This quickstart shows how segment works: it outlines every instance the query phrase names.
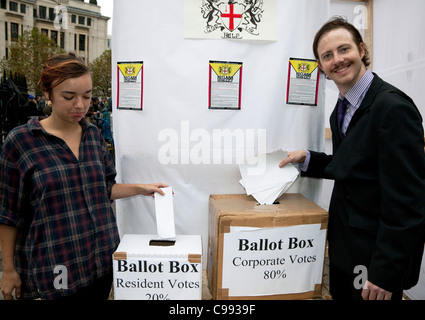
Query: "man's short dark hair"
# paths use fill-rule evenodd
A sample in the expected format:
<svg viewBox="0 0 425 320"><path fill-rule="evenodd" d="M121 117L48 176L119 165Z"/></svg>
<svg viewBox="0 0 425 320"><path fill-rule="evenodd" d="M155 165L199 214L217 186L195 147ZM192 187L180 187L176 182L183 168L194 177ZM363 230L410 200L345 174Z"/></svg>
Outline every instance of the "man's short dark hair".
<svg viewBox="0 0 425 320"><path fill-rule="evenodd" d="M359 50L362 43L364 44L365 54L362 60L367 68L370 64L370 57L369 52L358 29L352 24L348 23L346 19L342 17L337 16L331 18L327 23L323 25L316 35L313 44L313 50L316 60L320 61L318 51L318 47L320 39L327 33L334 30L341 28L345 29L350 32Z"/></svg>

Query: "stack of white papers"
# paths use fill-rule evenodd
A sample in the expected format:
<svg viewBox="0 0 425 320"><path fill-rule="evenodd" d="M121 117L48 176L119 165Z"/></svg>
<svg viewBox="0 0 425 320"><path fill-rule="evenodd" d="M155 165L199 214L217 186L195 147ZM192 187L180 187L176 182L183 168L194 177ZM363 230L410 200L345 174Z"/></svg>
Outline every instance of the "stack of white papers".
<svg viewBox="0 0 425 320"><path fill-rule="evenodd" d="M247 194L252 196L262 205L273 204L277 198L278 198L289 189L299 176L299 170L291 163L282 168L279 168L279 163L287 157L287 152L280 150L275 152L261 155L247 159L246 163L239 165L240 172L242 177L240 181L241 185L245 188Z"/></svg>

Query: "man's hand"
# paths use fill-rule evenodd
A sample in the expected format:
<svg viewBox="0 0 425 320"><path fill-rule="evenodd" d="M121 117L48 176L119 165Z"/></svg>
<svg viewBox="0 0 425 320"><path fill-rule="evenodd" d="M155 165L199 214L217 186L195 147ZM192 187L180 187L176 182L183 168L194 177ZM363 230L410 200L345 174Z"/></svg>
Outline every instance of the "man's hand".
<svg viewBox="0 0 425 320"><path fill-rule="evenodd" d="M306 150L298 150L300 151L288 152L287 158L282 161L279 165L280 169L281 168L285 166L289 163L302 163L304 162L306 158L307 152Z"/></svg>
<svg viewBox="0 0 425 320"><path fill-rule="evenodd" d="M366 281L365 285L362 292L362 296L363 300L391 300L392 294L392 293L381 288L368 281Z"/></svg>

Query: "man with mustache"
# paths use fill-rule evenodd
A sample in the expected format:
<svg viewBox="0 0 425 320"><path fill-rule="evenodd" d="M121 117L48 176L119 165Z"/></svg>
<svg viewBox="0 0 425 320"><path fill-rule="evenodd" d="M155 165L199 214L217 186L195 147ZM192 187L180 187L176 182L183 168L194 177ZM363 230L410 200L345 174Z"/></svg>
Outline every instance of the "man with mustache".
<svg viewBox="0 0 425 320"><path fill-rule="evenodd" d="M316 35L313 46L314 53L320 68L327 78L334 81L339 91L339 100L330 118L333 148L333 155L305 150L289 152L288 157L281 162L280 168L290 162L299 163L303 176L335 180L329 210L328 237L330 265L330 289L333 299L356 300L401 299L403 291L415 285L418 280L424 246L425 230L425 169L424 136L421 116L413 101L405 94L366 68L370 65L368 51L358 30L341 18L334 18L324 25ZM356 270L360 265L367 269L367 279L361 289L355 285L358 280Z"/></svg>

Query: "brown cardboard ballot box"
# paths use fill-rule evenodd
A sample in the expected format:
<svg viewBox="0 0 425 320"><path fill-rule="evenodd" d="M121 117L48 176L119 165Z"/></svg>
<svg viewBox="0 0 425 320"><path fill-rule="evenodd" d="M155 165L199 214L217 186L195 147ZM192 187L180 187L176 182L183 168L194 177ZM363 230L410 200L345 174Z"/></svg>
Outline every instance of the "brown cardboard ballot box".
<svg viewBox="0 0 425 320"><path fill-rule="evenodd" d="M253 197L245 195L211 195L209 202L209 233L207 275L213 299L224 300L253 299L307 299L321 296L325 249L328 218L328 213L313 202L298 194L284 194L272 205L259 205Z"/></svg>

